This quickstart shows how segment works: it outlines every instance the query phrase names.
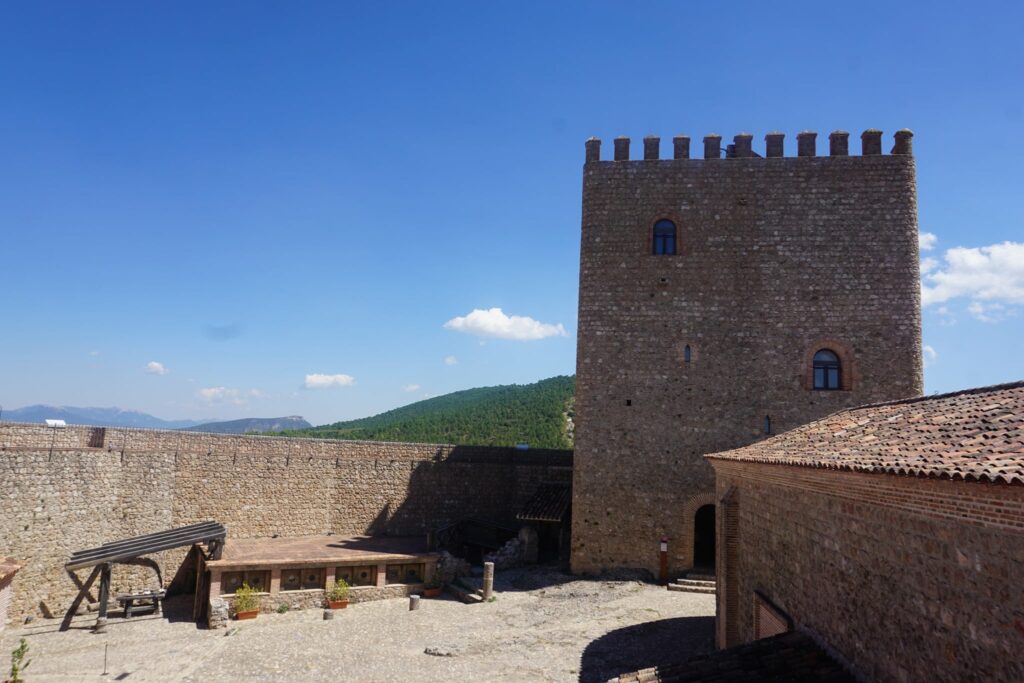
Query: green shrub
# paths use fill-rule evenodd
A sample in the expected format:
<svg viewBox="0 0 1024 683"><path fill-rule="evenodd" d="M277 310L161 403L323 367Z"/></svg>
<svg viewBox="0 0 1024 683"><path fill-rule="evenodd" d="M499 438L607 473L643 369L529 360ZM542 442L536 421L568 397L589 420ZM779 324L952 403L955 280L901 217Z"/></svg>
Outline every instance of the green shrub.
<svg viewBox="0 0 1024 683"><path fill-rule="evenodd" d="M259 600L258 591L254 588L243 582L242 586L235 590L235 607L237 612L246 612L259 609Z"/></svg>
<svg viewBox="0 0 1024 683"><path fill-rule="evenodd" d="M337 579L328 592L329 599L335 601L340 601L348 599L350 587L344 579Z"/></svg>
<svg viewBox="0 0 1024 683"><path fill-rule="evenodd" d="M284 614L288 612L290 607L286 604L282 604L277 607L276 612L279 614Z"/></svg>
<svg viewBox="0 0 1024 683"><path fill-rule="evenodd" d="M28 645L25 639L21 637L19 646L12 652L11 659L11 672L10 683L23 683L24 679L21 677L21 673L30 665L31 661L24 661L28 650Z"/></svg>

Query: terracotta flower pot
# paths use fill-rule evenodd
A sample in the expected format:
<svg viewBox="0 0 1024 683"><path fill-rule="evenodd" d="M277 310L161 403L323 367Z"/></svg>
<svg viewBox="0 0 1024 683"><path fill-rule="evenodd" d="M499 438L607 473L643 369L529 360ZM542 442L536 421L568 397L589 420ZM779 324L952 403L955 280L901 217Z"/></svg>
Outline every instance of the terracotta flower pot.
<svg viewBox="0 0 1024 683"><path fill-rule="evenodd" d="M246 611L240 611L236 613L236 619L239 620L254 619L259 615L259 610L250 610Z"/></svg>
<svg viewBox="0 0 1024 683"><path fill-rule="evenodd" d="M347 607L349 603L349 599L342 600L338 600L328 599L329 609L343 609Z"/></svg>
<svg viewBox="0 0 1024 683"><path fill-rule="evenodd" d="M442 591L442 587L432 587L423 589L423 598L435 598L439 596Z"/></svg>

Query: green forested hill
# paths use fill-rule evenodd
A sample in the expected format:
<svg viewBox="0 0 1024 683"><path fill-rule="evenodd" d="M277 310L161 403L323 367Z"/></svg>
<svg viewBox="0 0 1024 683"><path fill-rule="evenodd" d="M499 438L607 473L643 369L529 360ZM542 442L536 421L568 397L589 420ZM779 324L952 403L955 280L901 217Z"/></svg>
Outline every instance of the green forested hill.
<svg viewBox="0 0 1024 683"><path fill-rule="evenodd" d="M275 432L279 435L337 439L508 446L524 442L536 448L572 448L572 416L575 376L559 376L527 385L508 385L470 389L421 401L371 417L305 429Z"/></svg>

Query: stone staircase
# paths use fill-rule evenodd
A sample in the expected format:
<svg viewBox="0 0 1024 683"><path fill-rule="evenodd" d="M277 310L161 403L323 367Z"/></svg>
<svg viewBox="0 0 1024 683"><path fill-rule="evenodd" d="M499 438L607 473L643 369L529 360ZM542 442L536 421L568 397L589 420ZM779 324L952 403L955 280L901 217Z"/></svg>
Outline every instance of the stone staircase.
<svg viewBox="0 0 1024 683"><path fill-rule="evenodd" d="M447 592L451 594L462 602L468 604L477 604L483 602L482 579L473 575L468 577L461 577L450 583L446 584L445 588Z"/></svg>
<svg viewBox="0 0 1024 683"><path fill-rule="evenodd" d="M687 572L684 576L667 585L668 590L682 592L713 594L716 593L716 577L712 574L691 572Z"/></svg>

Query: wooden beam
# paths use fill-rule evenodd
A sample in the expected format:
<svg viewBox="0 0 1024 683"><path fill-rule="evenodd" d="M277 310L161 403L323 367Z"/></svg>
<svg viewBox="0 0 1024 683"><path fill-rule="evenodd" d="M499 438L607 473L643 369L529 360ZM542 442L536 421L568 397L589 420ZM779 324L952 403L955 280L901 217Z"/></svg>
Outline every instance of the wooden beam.
<svg viewBox="0 0 1024 683"><path fill-rule="evenodd" d="M215 522L209 522L198 525L163 531L104 544L100 546L72 553L72 560L78 561L105 554L111 551L126 547L148 542L160 542L171 538L205 536L211 537L226 533L226 529L221 525Z"/></svg>
<svg viewBox="0 0 1024 683"><path fill-rule="evenodd" d="M58 631L65 631L69 629L72 619L76 612L83 598L87 595L89 590L99 574L101 570L101 566L95 566L84 584L80 584L80 588L79 592L66 613ZM71 575L75 578L77 584L77 576Z"/></svg>

